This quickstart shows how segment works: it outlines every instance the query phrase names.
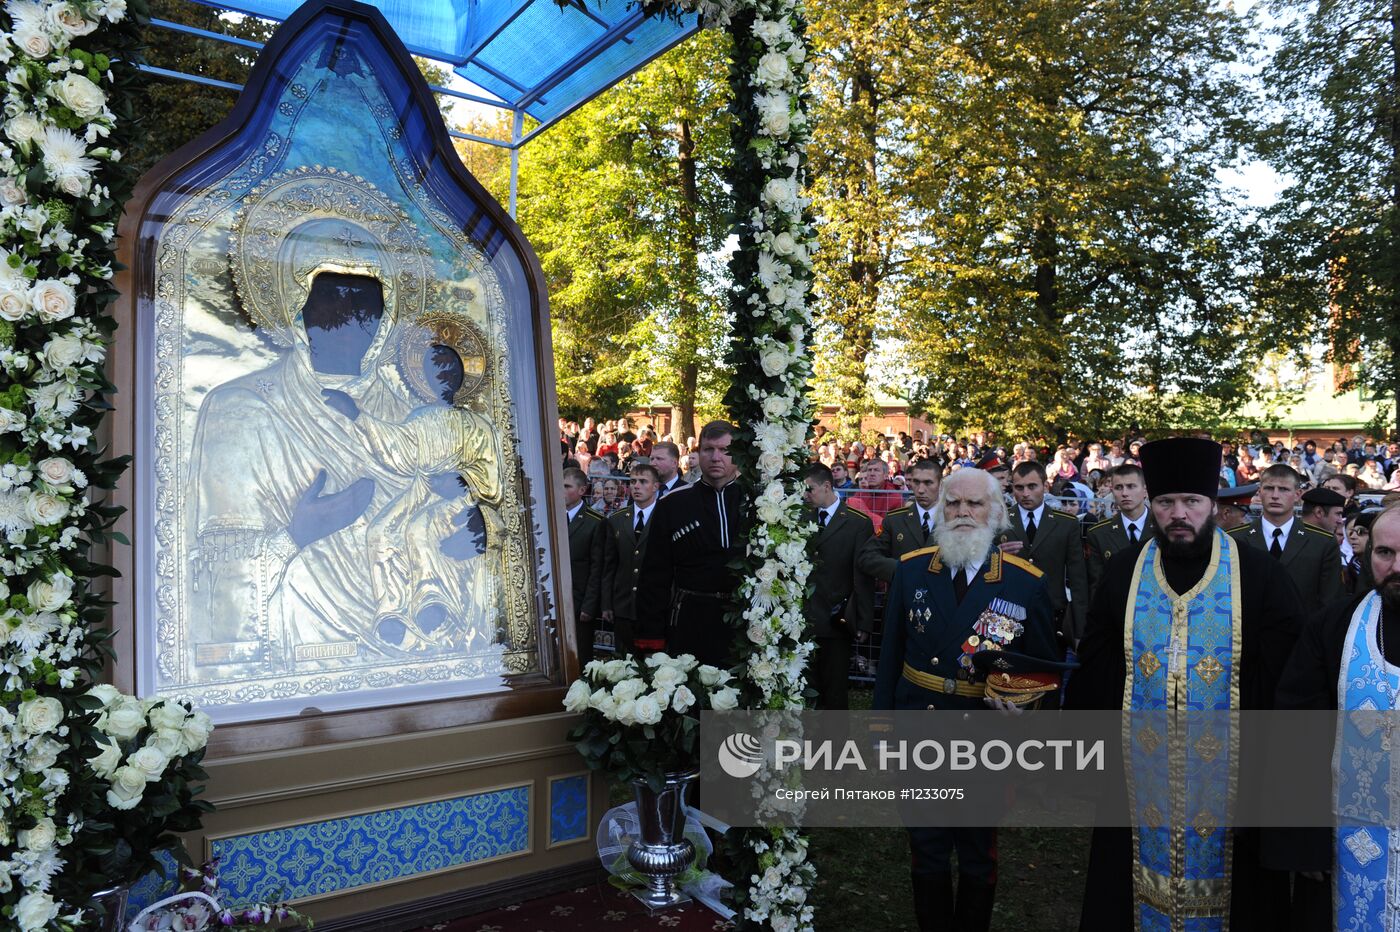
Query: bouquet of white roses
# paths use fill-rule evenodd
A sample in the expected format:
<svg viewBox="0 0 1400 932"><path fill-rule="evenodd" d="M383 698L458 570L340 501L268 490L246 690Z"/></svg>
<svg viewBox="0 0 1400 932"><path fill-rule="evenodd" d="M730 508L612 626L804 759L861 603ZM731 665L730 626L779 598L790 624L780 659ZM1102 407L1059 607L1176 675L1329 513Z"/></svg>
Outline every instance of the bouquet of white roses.
<svg viewBox="0 0 1400 932"><path fill-rule="evenodd" d="M728 671L698 663L695 657L686 653L674 658L664 653L654 653L641 660L632 656L609 661L593 661L584 666L583 677L573 683L564 700L565 710L583 714L583 721L568 734L592 769L604 771L622 781L645 779L656 792L661 790L666 774L692 770L698 763L698 712L703 709L725 710L737 708L739 695Z"/></svg>

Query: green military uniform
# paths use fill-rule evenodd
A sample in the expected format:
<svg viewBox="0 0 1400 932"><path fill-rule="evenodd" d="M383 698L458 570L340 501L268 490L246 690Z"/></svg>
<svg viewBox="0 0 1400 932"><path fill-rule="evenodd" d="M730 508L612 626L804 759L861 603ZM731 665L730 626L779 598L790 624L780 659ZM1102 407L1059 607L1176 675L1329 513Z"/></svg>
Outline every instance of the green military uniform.
<svg viewBox="0 0 1400 932"><path fill-rule="evenodd" d="M568 535L572 581L572 592L580 662L586 662L593 657L594 622L584 624L578 617L584 613L596 619L600 612L602 575L604 555L605 523L603 516L585 504L568 523Z"/></svg>
<svg viewBox="0 0 1400 932"><path fill-rule="evenodd" d="M852 638L857 631L873 632L874 600L874 579L857 568L857 557L866 543L874 538L873 521L867 513L839 500L828 523L814 534L814 567L810 577L815 588L804 604L804 614L817 647L810 664L809 682L818 692L818 707L825 709L846 709ZM816 522L816 512L809 509L807 517Z"/></svg>
<svg viewBox="0 0 1400 932"><path fill-rule="evenodd" d="M636 530L638 509L635 503L611 514L605 520L606 524L601 589L601 610L613 614L616 653L620 655L638 649L660 650L664 643L664 631L638 632L636 626L637 613L636 608L640 571L650 534L651 520L655 513L655 499L639 534ZM635 643L638 638L644 642L640 645Z"/></svg>
<svg viewBox="0 0 1400 932"><path fill-rule="evenodd" d="M905 554L932 544L932 534L925 535L917 506L912 502L886 513L881 530L863 546L857 557L857 564L863 572L881 581L888 582L892 579L899 561ZM932 509L929 509L930 528L932 528Z"/></svg>
<svg viewBox="0 0 1400 932"><path fill-rule="evenodd" d="M1082 526L1077 518L1051 508L1047 503L1042 508L1034 542L1029 542L1019 506L1013 506L1009 512L1012 526L1006 537L1011 540L1019 540L1025 544L1018 556L1031 562L1045 573L1047 593L1063 638L1073 644L1083 635L1088 604L1089 585L1084 550ZM1070 592L1067 600L1066 587Z"/></svg>
<svg viewBox="0 0 1400 932"><path fill-rule="evenodd" d="M1281 538L1283 551L1280 560L1298 590L1305 613L1312 615L1344 597L1346 593L1338 541L1333 535L1296 517L1286 538ZM1271 542L1265 539L1261 520L1252 520L1246 524L1228 532L1236 541L1269 551Z"/></svg>
<svg viewBox="0 0 1400 932"><path fill-rule="evenodd" d="M1089 527L1086 534L1087 552L1087 573L1090 598L1096 592L1106 564L1115 554L1131 549L1138 549L1156 535L1156 527L1149 508L1145 515L1142 532L1136 544L1132 542L1125 527L1125 522L1121 514L1116 514Z"/></svg>
<svg viewBox="0 0 1400 932"><path fill-rule="evenodd" d="M1047 660L1057 660L1058 649L1052 611L1041 569L1028 562L994 548L959 600L953 569L943 564L936 546L905 553L891 581L885 609L884 634L872 705L875 710L984 710L985 679L971 659L981 652L1009 650ZM919 928L987 929L991 921L997 862L995 828L910 827L911 869ZM951 858L956 849L960 882L954 904Z"/></svg>

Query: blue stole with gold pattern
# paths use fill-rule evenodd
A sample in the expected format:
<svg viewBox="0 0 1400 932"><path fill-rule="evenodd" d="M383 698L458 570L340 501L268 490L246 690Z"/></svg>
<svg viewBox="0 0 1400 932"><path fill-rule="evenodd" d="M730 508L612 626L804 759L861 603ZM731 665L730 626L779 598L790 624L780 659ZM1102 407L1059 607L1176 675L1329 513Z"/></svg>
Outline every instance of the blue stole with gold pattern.
<svg viewBox="0 0 1400 932"><path fill-rule="evenodd" d="M1181 713L1177 715L1124 716L1127 786L1133 821L1134 927L1141 932L1224 932L1228 929L1232 844L1228 823L1235 793L1238 736L1232 728L1222 735L1217 716L1187 717L1186 712L1233 712L1239 709L1240 591L1237 546L1222 530L1214 529L1211 559L1200 581L1186 594L1173 593L1163 574L1158 541L1153 539L1143 548L1136 565L1126 610L1124 647L1127 672L1123 701L1125 713Z"/></svg>
<svg viewBox="0 0 1400 932"><path fill-rule="evenodd" d="M1387 666L1379 650L1377 634L1381 619L1381 598L1373 591L1355 610L1347 633L1338 683L1339 719L1333 766L1337 820L1335 889L1336 929L1363 932L1397 932L1400 928L1400 880L1394 875L1400 864L1400 831L1394 826L1400 814L1400 757L1390 751L1387 725L1391 721L1393 698L1400 687L1395 669Z"/></svg>

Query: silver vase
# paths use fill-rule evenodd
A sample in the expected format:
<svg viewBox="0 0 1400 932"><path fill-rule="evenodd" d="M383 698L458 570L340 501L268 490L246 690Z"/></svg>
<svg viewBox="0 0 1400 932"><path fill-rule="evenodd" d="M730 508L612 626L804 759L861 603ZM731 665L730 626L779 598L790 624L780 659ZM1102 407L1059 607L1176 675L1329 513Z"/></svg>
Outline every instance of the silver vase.
<svg viewBox="0 0 1400 932"><path fill-rule="evenodd" d="M644 779L634 780L633 784L641 835L628 847L627 856L628 863L648 880L647 887L634 891L634 895L651 913L691 901L690 897L677 889L675 879L692 865L696 854L694 844L683 836L688 811L687 792L699 774L697 770L667 774L661 791L653 791Z"/></svg>
<svg viewBox="0 0 1400 932"><path fill-rule="evenodd" d="M94 913L96 925L91 928L96 932L120 932L125 926L125 918L131 886L130 884L124 884L102 890L92 894L90 906Z"/></svg>

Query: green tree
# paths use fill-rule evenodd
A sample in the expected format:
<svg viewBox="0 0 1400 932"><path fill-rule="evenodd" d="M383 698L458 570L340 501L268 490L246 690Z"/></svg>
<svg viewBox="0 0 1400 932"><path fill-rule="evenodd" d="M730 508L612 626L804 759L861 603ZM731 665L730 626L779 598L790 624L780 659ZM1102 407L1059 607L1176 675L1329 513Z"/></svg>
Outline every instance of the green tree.
<svg viewBox="0 0 1400 932"><path fill-rule="evenodd" d="M909 198L908 258L901 266L900 310L888 332L903 339L932 414L951 427L982 426L1017 435L1063 434L1071 428L1101 435L1137 422L1143 429L1188 427L1192 409L1171 399L1202 398L1208 410L1228 410L1242 403L1253 345L1235 265L1239 220L1221 198L1215 172L1233 159L1246 98L1229 68L1246 44L1243 23L1212 0L1154 0L1086 4L1077 0L978 0L959 4L918 4L902 80L912 88L883 147Z"/></svg>
<svg viewBox="0 0 1400 932"><path fill-rule="evenodd" d="M1363 381L1394 404L1400 395L1400 8L1388 0L1332 0L1303 4L1281 0L1277 5L1279 47L1263 77L1275 109L1260 148L1276 169L1289 181L1276 205L1262 218L1267 235L1260 238L1258 302L1289 345L1325 344L1348 388ZM1396 428L1400 430L1400 405L1395 406Z"/></svg>
<svg viewBox="0 0 1400 932"><path fill-rule="evenodd" d="M577 413L613 413L639 399L662 397L673 403L675 430L683 435L694 426L697 407L713 402L721 390L724 331L724 269L718 255L728 234L727 195L721 176L728 139L727 36L708 30L689 40L549 130L547 138L526 146L521 153L518 210L520 222L541 257L549 285L557 382L561 411Z"/></svg>

